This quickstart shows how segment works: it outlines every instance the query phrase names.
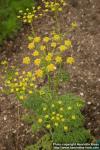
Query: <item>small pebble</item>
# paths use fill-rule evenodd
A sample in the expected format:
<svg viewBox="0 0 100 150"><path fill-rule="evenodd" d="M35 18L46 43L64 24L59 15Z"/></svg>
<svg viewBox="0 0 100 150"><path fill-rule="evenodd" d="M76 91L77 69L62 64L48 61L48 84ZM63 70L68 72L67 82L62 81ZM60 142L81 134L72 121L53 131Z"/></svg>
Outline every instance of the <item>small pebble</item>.
<svg viewBox="0 0 100 150"><path fill-rule="evenodd" d="M21 126L24 126L23 122L22 124L21 122Z"/></svg>
<svg viewBox="0 0 100 150"><path fill-rule="evenodd" d="M86 103L89 105L92 103L89 101Z"/></svg>
<svg viewBox="0 0 100 150"><path fill-rule="evenodd" d="M100 112L97 112L97 115L100 115Z"/></svg>
<svg viewBox="0 0 100 150"><path fill-rule="evenodd" d="M4 116L4 121L8 120L7 119L7 116Z"/></svg>
<svg viewBox="0 0 100 150"><path fill-rule="evenodd" d="M100 78L98 78L98 81L100 81Z"/></svg>
<svg viewBox="0 0 100 150"><path fill-rule="evenodd" d="M83 96L84 96L84 93L80 92L80 95Z"/></svg>
<svg viewBox="0 0 100 150"><path fill-rule="evenodd" d="M91 122L89 122L88 125L89 127L91 124Z"/></svg>
<svg viewBox="0 0 100 150"><path fill-rule="evenodd" d="M16 130L14 130L13 133L16 133Z"/></svg>
<svg viewBox="0 0 100 150"><path fill-rule="evenodd" d="M93 107L93 110L96 110L96 107Z"/></svg>

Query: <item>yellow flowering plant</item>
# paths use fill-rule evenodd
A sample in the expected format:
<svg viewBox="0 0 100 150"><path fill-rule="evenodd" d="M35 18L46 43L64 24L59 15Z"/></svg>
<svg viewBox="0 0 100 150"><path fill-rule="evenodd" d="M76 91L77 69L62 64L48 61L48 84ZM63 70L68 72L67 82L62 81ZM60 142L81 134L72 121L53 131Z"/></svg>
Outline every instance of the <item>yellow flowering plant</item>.
<svg viewBox="0 0 100 150"><path fill-rule="evenodd" d="M48 37L47 35L43 37L39 36L36 36L32 37L31 35L31 40L29 40L27 47L29 51L29 53L28 55L23 57L22 62L24 68L23 71L16 71L13 80L12 78L5 81L6 86L7 86L11 93L13 93L15 92L20 99L24 99L25 96L27 98L28 95L32 94L33 87L34 87L36 91L36 86L37 88L39 84L44 84L42 83L46 81L47 78L47 83L53 94L54 90L53 90L54 88L57 92L59 87L60 82L64 79L65 82L65 75L67 78L67 74L63 72L62 71L65 64L73 64L75 61L73 57L67 57L66 51L67 52L71 47L72 49L72 41L69 39L65 40L65 36L64 38L61 34L58 34L54 32L52 32ZM29 67L30 68L31 64L33 67L31 67L30 71L27 71ZM66 56L66 61L65 59Z"/></svg>
<svg viewBox="0 0 100 150"><path fill-rule="evenodd" d="M36 78L38 79L43 77L43 80L45 80L45 78L48 78L48 83L50 87L51 85L49 84L53 84L50 82L54 82L55 89L57 89L59 84L61 80L63 75L61 67L62 69L66 63L69 64L73 64L75 61L73 57L71 56L72 60L73 59L72 63L68 61L70 57L67 57L66 51L67 52L71 47L72 49L72 41L69 39L65 39L65 37L60 34L58 34L55 32L51 32L51 33L48 37L47 35L42 37L38 36L31 38L31 40L28 45L28 49L30 50L31 48L30 55L34 56L31 59L31 64L32 62L35 66L36 70L34 70L35 72ZM41 70L40 77L38 70ZM65 59L66 56L66 61ZM36 75L37 74L39 75ZM67 77L67 74L66 75Z"/></svg>
<svg viewBox="0 0 100 150"><path fill-rule="evenodd" d="M26 9L25 11L21 10L19 10L19 13L17 17L18 19L22 20L23 23L27 23L31 24L33 20L38 18L38 19L42 17L43 15L41 12L42 8L41 10L41 6L35 7L34 5L31 9L27 8Z"/></svg>
<svg viewBox="0 0 100 150"><path fill-rule="evenodd" d="M40 5L36 7L34 6L30 9L31 8L26 8L26 10L19 10L19 12L17 18L23 22L23 23L27 24L27 23L31 25L33 36L35 33L33 25L33 20L39 19L46 15L46 13L51 12L55 13L54 14L54 18L55 17L57 23L55 24L57 24L57 28L61 28L60 27L58 19L58 13L61 12L62 12L64 6L66 6L66 4L65 0L61 0L53 1L54 0L50 1L52 0L45 1L47 0L42 0L42 5ZM74 22L72 26L75 26L75 24ZM44 9L41 8L44 7ZM56 29L59 30L61 29Z"/></svg>
<svg viewBox="0 0 100 150"><path fill-rule="evenodd" d="M66 65L72 66L75 62L74 56L68 54L73 48L73 44L72 40L66 37L66 35L55 31L51 32L51 33L41 36L37 34L36 36L32 34L32 35L28 37L29 41L27 45L28 52L26 57L24 55L21 61L21 65L18 69L16 66L13 66L10 74L9 75L6 69L7 75L3 76L4 84L4 88L3 92L13 94L18 98L25 108L29 109L36 113L31 117L32 121L32 130L34 133L42 129L44 129L50 135L53 142L57 143L61 143L65 142L67 143L74 142L75 137L77 134L76 142L85 142L84 137L90 137L89 133L83 128L84 120L80 110L84 106L84 102L79 98L74 96L70 94L61 95L59 94L60 88L60 84L63 88L63 83L66 83L68 76L66 69ZM66 4L64 0L52 1L54 0L42 0L43 4L44 4L44 8L40 14L41 6L35 7L31 10L27 8L25 12L19 11L20 15L17 17L25 23L30 23L32 27L32 20L43 16L47 12L55 12L56 23L58 23L57 19L58 13L62 11L62 9ZM76 22L71 23L71 29L75 29L77 26ZM5 60L2 64L6 66L9 71L8 64ZM83 137L79 136L78 129L83 133ZM57 27L59 28L60 23Z"/></svg>

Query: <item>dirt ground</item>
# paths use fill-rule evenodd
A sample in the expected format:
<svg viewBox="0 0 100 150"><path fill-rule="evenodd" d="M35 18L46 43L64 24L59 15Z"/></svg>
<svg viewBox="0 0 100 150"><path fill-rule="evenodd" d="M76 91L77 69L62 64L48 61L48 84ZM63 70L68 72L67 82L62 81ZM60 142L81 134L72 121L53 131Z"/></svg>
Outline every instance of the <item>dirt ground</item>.
<svg viewBox="0 0 100 150"><path fill-rule="evenodd" d="M66 7L60 17L61 21L63 15L63 23L61 24L62 28L62 32L64 32L69 24L73 21L77 21L79 26L77 30L72 32L69 36L73 42L73 50L71 54L75 57L76 63L71 67L66 67L66 69L70 74L71 78L69 82L65 84L64 88L63 90L67 92L72 92L82 97L86 101L86 105L83 111L86 120L85 127L90 130L91 134L97 139L100 139L100 40L100 32L99 34L100 28L100 4L99 0L70 0L70 5L66 6ZM16 101L15 97L12 95L8 96L4 95L0 95L0 150L23 150L26 145L34 143L34 138L30 130L30 126L21 121L21 117L27 110L23 109L20 103ZM12 64L14 60L23 57L27 50L26 48L27 46L27 35L31 32L29 26L24 26L18 34L14 40L5 41L5 44L0 49L2 52L0 59L1 61L6 55L8 59ZM43 32L48 33L53 27L55 22L49 15L39 21L34 21L34 27L38 34L43 34ZM37 140L39 137L37 134ZM19 59L19 64L21 60Z"/></svg>

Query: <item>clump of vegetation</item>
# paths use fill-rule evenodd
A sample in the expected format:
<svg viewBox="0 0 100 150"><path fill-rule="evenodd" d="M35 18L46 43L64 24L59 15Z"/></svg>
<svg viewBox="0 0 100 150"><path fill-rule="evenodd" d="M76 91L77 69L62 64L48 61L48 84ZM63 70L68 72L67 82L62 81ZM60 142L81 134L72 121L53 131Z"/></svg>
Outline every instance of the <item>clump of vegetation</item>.
<svg viewBox="0 0 100 150"><path fill-rule="evenodd" d="M16 17L18 13L19 10L22 9L24 10L25 8L29 7L29 8L35 5L35 1L31 0L19 0L21 1L15 0L4 0L6 1L1 0L0 3L0 21L1 19L0 23L1 21L0 26L0 43L1 45L2 41L11 35L15 33L16 33L16 31L20 28L21 24L18 21L17 17Z"/></svg>
<svg viewBox="0 0 100 150"><path fill-rule="evenodd" d="M34 133L40 131L41 129L45 129L50 136L52 141L55 143L84 143L90 140L90 133L86 130L84 128L84 118L80 111L84 106L84 102L78 97L73 96L75 95L70 94L60 95L58 98L56 94L53 98L50 91L47 91L47 87L45 87L43 91L42 90L43 95L37 93L32 94L27 101L24 101L24 106L29 109L34 110L35 110L36 114L31 117L32 128L32 132Z"/></svg>
<svg viewBox="0 0 100 150"><path fill-rule="evenodd" d="M44 135L42 138L41 138L37 144L28 146L24 149L27 150L40 150L38 149L47 150L52 150L53 149L52 142L52 141L49 134Z"/></svg>

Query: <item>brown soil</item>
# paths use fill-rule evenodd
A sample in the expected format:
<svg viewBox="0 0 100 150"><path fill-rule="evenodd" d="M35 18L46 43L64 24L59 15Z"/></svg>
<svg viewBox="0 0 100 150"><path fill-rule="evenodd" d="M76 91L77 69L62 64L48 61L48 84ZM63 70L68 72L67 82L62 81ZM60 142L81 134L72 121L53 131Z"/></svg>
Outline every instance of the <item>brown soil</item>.
<svg viewBox="0 0 100 150"><path fill-rule="evenodd" d="M100 139L100 81L100 62L99 64L100 58L100 50L99 52L100 44L99 40L100 36L100 32L99 34L100 28L99 24L100 22L100 15L99 0L77 0L79 1L70 0L70 5L66 7L60 17L61 21L64 20L62 26L62 31L64 32L69 24L74 20L78 22L79 27L76 31L72 32L69 36L73 42L73 49L72 54L76 60L75 64L70 68L66 68L71 76L70 82L66 83L64 87L64 91L68 92L69 91L74 93L82 97L86 102L86 106L83 112L85 116L86 122L86 128L88 128L95 137L96 139ZM23 109L20 103L16 101L15 97L13 95L7 96L2 94L0 97L0 150L23 150L26 145L31 144L35 142L34 138L30 130L30 126L21 121L21 117L27 110ZM18 34L18 36L13 40L6 41L4 45L1 49L3 51L1 57L0 55L0 60L6 58L10 61L11 65L15 59L19 60L19 64L22 58L27 52L27 35L31 32L29 26L24 26L22 30ZM34 27L38 34L46 34L52 29L55 21L48 15L39 21L34 21ZM37 134L37 138L40 136Z"/></svg>

